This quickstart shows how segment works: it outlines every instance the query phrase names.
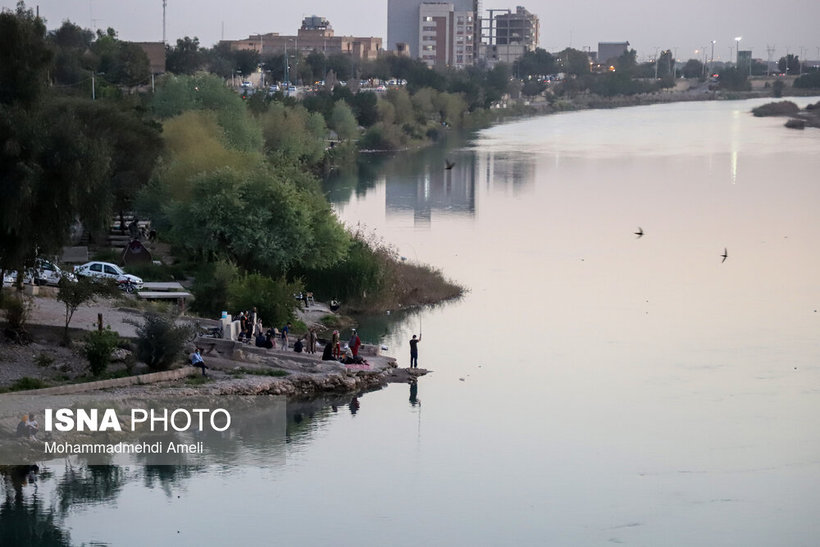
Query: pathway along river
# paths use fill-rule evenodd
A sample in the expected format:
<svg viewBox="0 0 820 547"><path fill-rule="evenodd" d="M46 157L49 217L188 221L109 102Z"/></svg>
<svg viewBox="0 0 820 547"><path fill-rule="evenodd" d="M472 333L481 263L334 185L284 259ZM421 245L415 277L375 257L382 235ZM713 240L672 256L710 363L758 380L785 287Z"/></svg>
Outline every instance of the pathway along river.
<svg viewBox="0 0 820 547"><path fill-rule="evenodd" d="M23 504L34 519L49 516L72 543L246 545L695 545L811 545L820 537L816 508L820 503L820 364L817 339L820 328L820 218L820 132L785 130L782 119L751 117L750 110L764 100L684 103L554 115L496 126L455 147L374 159L355 182L335 181L329 192L345 222L366 224L408 258L432 264L470 289L463 300L409 315L394 313L366 326L367 338L379 334L406 367L409 339L424 323L419 366L436 371L422 379L415 394L402 384L332 405L290 406L287 432L254 449L258 462L209 464L196 468L67 468L61 459L46 464L36 492L23 486ZM5 498L0 526L7 527L14 502ZM453 170L444 170L445 156L456 162ZM818 99L798 99L801 107Z"/></svg>

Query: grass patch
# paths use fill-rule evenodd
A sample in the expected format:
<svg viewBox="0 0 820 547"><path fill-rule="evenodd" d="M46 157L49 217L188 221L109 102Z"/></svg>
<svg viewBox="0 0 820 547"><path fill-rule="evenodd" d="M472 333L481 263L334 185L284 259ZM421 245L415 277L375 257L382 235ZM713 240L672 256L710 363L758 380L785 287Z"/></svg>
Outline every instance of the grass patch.
<svg viewBox="0 0 820 547"><path fill-rule="evenodd" d="M26 377L22 377L13 383L12 385L8 387L8 391L21 391L37 389L43 388L48 386L43 381L37 378Z"/></svg>
<svg viewBox="0 0 820 547"><path fill-rule="evenodd" d="M206 376L198 375L200 376L193 376L189 377L185 380L186 385L193 386L200 386L209 383L213 380Z"/></svg>

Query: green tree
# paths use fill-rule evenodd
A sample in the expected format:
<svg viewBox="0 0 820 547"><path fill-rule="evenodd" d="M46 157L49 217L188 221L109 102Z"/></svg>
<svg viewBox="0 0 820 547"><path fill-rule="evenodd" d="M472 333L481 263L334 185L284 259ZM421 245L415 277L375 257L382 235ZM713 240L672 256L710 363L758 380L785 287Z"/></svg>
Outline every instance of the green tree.
<svg viewBox="0 0 820 547"><path fill-rule="evenodd" d="M59 281L59 291L57 296L57 300L65 305L65 321L63 335L63 344L67 346L70 341L69 334L69 326L74 314L79 307L83 305L89 305L95 301L97 297L104 296L115 296L118 289L110 283L103 283L95 281L85 277L81 277L75 282L70 281L64 277Z"/></svg>
<svg viewBox="0 0 820 547"><path fill-rule="evenodd" d="M544 76L555 73L555 59L547 52L543 49L537 48L533 51L527 51L515 64L513 71L522 79L527 79L528 76Z"/></svg>
<svg viewBox="0 0 820 547"><path fill-rule="evenodd" d="M228 169L223 169L204 174L194 182L194 191L190 201L175 204L171 217L177 221L171 230L170 237L178 246L194 256L230 260L246 271L257 271L267 275L280 276L294 267L323 267L339 260L346 250L349 241L323 196L316 191L301 189L284 178L265 171L244 172Z"/></svg>
<svg viewBox="0 0 820 547"><path fill-rule="evenodd" d="M154 312L147 312L142 323L133 323L137 327L136 352L137 359L147 364L150 370L155 371L167 370L182 358L184 346L192 334L192 325L177 324L175 315L161 314Z"/></svg>
<svg viewBox="0 0 820 547"><path fill-rule="evenodd" d="M780 72L784 72L790 74L796 74L800 72L800 64L799 57L789 53L786 57L781 57L778 61L778 68Z"/></svg>
<svg viewBox="0 0 820 547"><path fill-rule="evenodd" d="M301 292L303 288L302 282L288 282L283 276L276 280L257 274L246 274L237 278L231 283L228 293L228 309L249 309L256 307L258 313L264 324L273 326L283 324L293 319L293 312L294 294Z"/></svg>
<svg viewBox="0 0 820 547"><path fill-rule="evenodd" d="M686 63L682 69L682 74L684 78L699 78L703 76L704 72L704 66L702 62L696 59L689 59Z"/></svg>
<svg viewBox="0 0 820 547"><path fill-rule="evenodd" d="M588 54L582 51L571 48L567 48L556 54L557 64L566 74L571 74L579 76L590 73L590 62Z"/></svg>
<svg viewBox="0 0 820 547"><path fill-rule="evenodd" d="M45 40L46 30L44 20L35 16L32 10L26 8L22 1L17 4L16 11L0 11L0 104L8 104L16 102L24 106L34 105L46 90L48 75L53 55Z"/></svg>
<svg viewBox="0 0 820 547"><path fill-rule="evenodd" d="M355 139L358 135L358 125L351 108L343 101L338 101L334 104L331 119L331 128L336 131L340 139L345 140Z"/></svg>
<svg viewBox="0 0 820 547"><path fill-rule="evenodd" d="M170 46L166 45L166 69L173 74L193 74L201 69L205 63L207 59L205 52L200 49L198 37L191 38L187 36L181 39L177 39L176 46Z"/></svg>

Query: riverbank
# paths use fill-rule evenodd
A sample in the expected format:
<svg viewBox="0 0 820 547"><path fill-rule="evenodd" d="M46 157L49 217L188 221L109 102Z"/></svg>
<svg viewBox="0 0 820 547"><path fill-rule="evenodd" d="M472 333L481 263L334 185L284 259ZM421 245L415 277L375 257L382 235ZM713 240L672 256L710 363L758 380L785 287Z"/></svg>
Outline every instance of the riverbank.
<svg viewBox="0 0 820 547"><path fill-rule="evenodd" d="M173 369L171 375L150 374L143 363L129 363L129 352L119 349L107 377L97 378L88 375L86 359L79 353L78 347L63 347L59 345L64 319L64 306L51 295L33 297L28 326L34 341L28 345L20 345L4 340L0 343L0 389L11 390L25 389L27 394L62 394L105 389L132 394L145 394L160 390L174 389L181 396L192 393L219 395L250 395L267 394L298 398L310 398L325 393L352 393L378 389L388 384L412 382L429 371L421 369L402 369L394 357L381 354L379 346L364 344L361 351L366 364L346 365L333 361L321 361L321 350L313 354L293 352L292 347L287 350L258 348L253 345L234 341L199 337L185 350L192 350L195 345L201 347L208 370L208 377L201 377L198 370L182 363ZM105 324L124 338L133 338L137 334L133 321L140 321L143 312L134 308L126 308L111 300L103 300L93 305L80 307L74 315L71 332L75 340L88 331L94 330L100 313ZM322 304L316 304L306 311L300 311L299 320L310 326L319 326L319 320L331 311ZM135 385L122 385L137 376L140 381Z"/></svg>

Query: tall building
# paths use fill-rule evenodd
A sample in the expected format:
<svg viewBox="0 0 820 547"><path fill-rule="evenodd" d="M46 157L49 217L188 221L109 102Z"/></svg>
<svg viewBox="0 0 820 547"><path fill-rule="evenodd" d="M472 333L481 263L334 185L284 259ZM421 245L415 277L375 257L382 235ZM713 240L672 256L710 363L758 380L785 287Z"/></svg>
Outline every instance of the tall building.
<svg viewBox="0 0 820 547"><path fill-rule="evenodd" d="M459 68L473 64L474 48L473 44L475 23L473 11L455 11L453 3L443 2L424 2L419 5L418 26L418 39L420 44L417 56L429 66L448 66Z"/></svg>
<svg viewBox="0 0 820 547"><path fill-rule="evenodd" d="M534 51L538 45L539 41L540 24L538 16L531 13L522 6L517 6L515 13L502 14L495 16L495 44L500 46L507 45L517 45L524 46L525 51Z"/></svg>
<svg viewBox="0 0 820 547"><path fill-rule="evenodd" d="M447 2L437 2L417 0L388 0L388 10L387 49L416 58L424 59L429 64L444 63L453 66L466 66L474 63L476 45L480 40L480 26L477 22L477 17L481 11L481 0L451 0ZM443 22L444 27L440 28L431 21L424 21L422 17L434 17ZM434 55L430 46L435 47L435 58L429 58ZM423 28L436 26L435 31ZM422 40L425 35L427 40Z"/></svg>

